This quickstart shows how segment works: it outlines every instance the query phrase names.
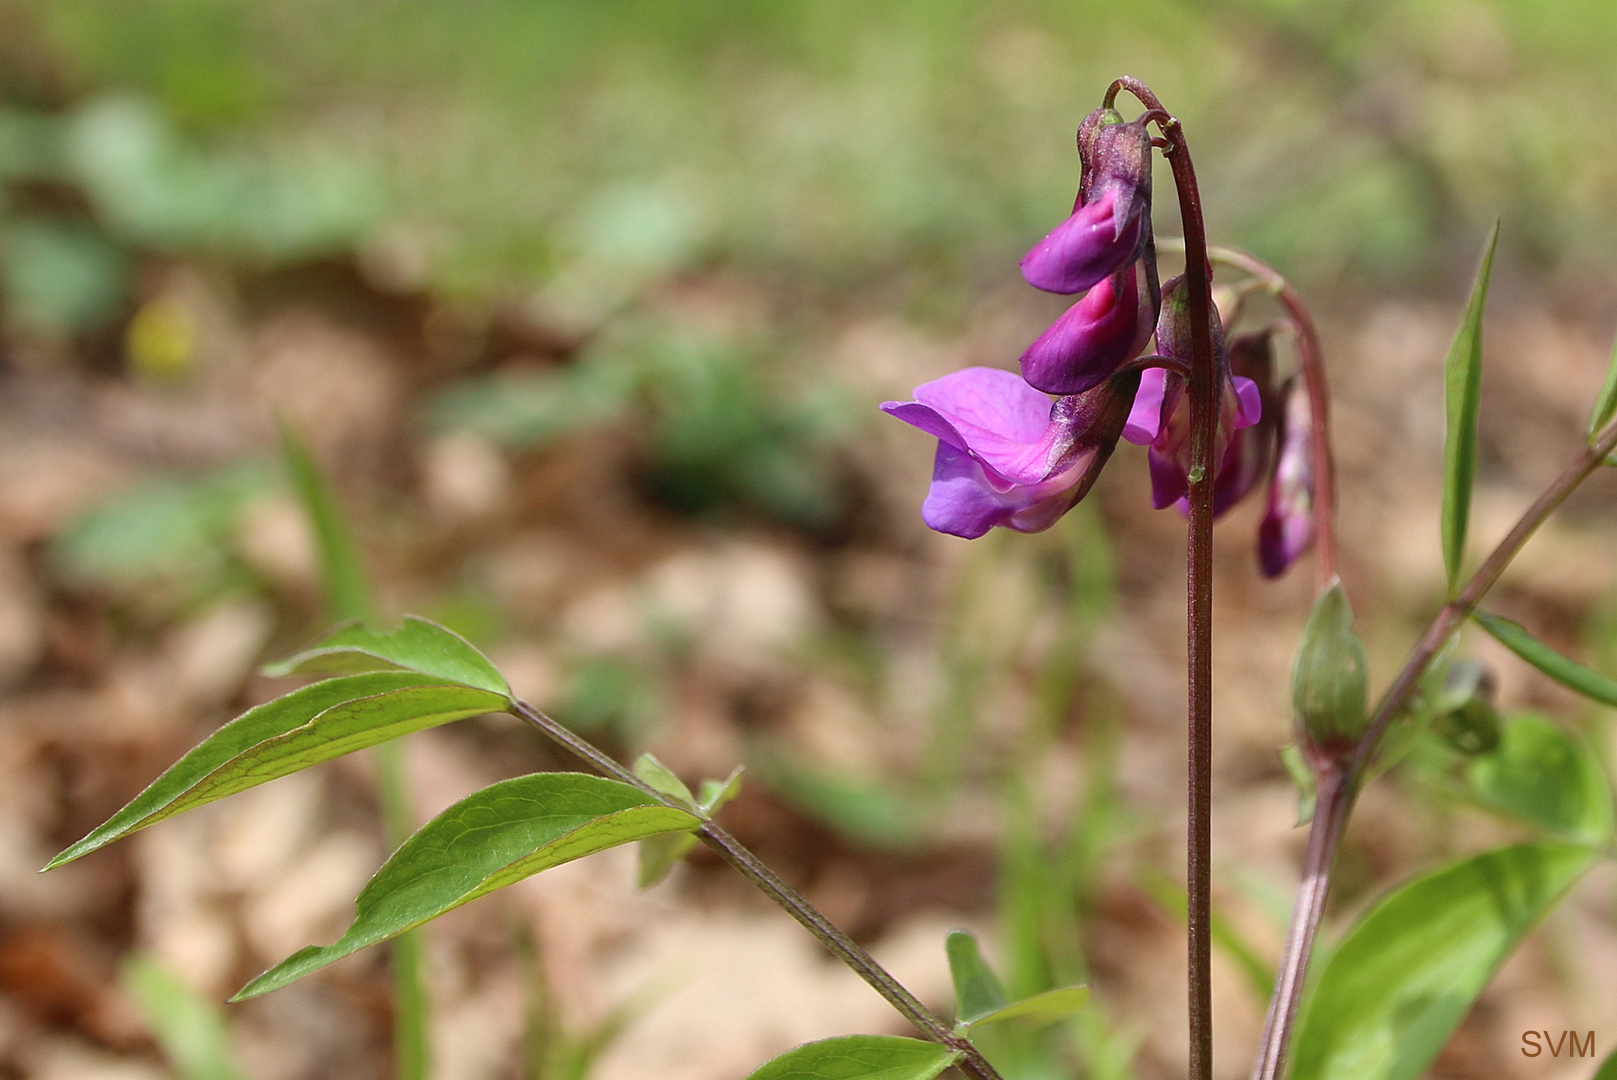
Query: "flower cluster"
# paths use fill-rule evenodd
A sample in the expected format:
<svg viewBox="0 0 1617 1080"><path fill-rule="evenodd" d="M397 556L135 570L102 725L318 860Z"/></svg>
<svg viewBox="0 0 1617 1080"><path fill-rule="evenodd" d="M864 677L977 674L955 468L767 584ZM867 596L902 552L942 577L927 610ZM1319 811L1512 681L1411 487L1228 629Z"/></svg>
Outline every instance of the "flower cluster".
<svg viewBox="0 0 1617 1080"><path fill-rule="evenodd" d="M921 513L926 525L938 531L975 539L996 525L1028 533L1048 528L1088 492L1120 439L1148 447L1153 506L1186 508L1190 483L1190 407L1183 374L1192 359L1188 289L1182 277L1160 285L1150 215L1153 142L1145 118L1130 122L1109 106L1090 113L1077 132L1082 178L1072 214L1030 250L1020 263L1026 281L1047 292L1082 295L1020 357L1020 374L980 367L965 369L918 387L913 402L886 402L882 410L938 439L932 483ZM1269 332L1237 335L1227 343L1216 309L1210 324L1221 399L1214 452L1214 515L1220 515L1271 476L1269 503L1260 531L1260 564L1270 576L1283 572L1313 540L1312 471L1307 399L1292 382L1275 394Z"/></svg>

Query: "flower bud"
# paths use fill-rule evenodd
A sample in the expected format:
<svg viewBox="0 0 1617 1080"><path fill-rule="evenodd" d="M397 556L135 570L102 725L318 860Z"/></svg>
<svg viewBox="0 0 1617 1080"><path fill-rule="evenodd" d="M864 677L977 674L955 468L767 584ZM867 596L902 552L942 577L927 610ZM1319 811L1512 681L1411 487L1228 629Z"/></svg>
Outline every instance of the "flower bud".
<svg viewBox="0 0 1617 1080"><path fill-rule="evenodd" d="M1316 773L1345 764L1367 728L1366 708L1368 676L1366 655L1361 641L1353 629L1351 610L1339 580L1334 579L1318 597L1306 625L1292 669L1292 700L1298 740Z"/></svg>
<svg viewBox="0 0 1617 1080"><path fill-rule="evenodd" d="M1260 566L1266 577L1279 577L1311 544L1315 536L1313 443L1311 408L1306 384L1295 374L1279 390L1279 449L1271 479L1265 515L1260 525L1258 549Z"/></svg>
<svg viewBox="0 0 1617 1080"><path fill-rule="evenodd" d="M1150 134L1144 122L1124 122L1114 110L1099 110L1089 116L1079 130L1078 139L1083 174L1073 214L1029 251L1020 262L1026 281L1038 288L1061 294L1081 293L1128 266L1146 252L1150 241L1150 220L1152 147Z"/></svg>
<svg viewBox="0 0 1617 1080"><path fill-rule="evenodd" d="M1107 380L1122 364L1142 354L1151 337L1155 320L1153 281L1145 280L1151 268L1142 258L1094 287L1030 345L1019 360L1023 379L1039 390L1054 394L1080 393Z"/></svg>

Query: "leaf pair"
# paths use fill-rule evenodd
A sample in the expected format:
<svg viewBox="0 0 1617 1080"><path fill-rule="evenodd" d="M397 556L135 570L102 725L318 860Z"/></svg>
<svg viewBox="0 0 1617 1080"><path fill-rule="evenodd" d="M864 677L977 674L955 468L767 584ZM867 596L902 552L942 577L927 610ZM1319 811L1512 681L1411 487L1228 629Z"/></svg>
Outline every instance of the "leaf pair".
<svg viewBox="0 0 1617 1080"><path fill-rule="evenodd" d="M204 740L107 822L57 856L49 867L61 865L155 822L316 763L434 725L511 707L510 689L494 667L466 641L433 623L411 617L396 631L382 634L358 625L341 628L316 647L274 667L275 673L322 672L336 675L248 711ZM353 923L334 945L304 949L247 985L236 998L253 997L299 978L361 948L392 938L467 902L551 866L628 842L693 831L703 823L696 805L686 809L621 782L575 773L528 775L492 785L455 804L405 841L360 893ZM714 792L703 791L707 807L733 791L733 780Z"/></svg>
<svg viewBox="0 0 1617 1080"><path fill-rule="evenodd" d="M488 661L463 639L426 620L410 618L394 633L378 633L359 625L341 628L316 647L269 669L271 674L314 672L345 674L300 689L253 709L224 725L178 761L112 818L54 858L45 869L62 865L148 825L309 766L428 727L507 708L511 701L508 685Z"/></svg>

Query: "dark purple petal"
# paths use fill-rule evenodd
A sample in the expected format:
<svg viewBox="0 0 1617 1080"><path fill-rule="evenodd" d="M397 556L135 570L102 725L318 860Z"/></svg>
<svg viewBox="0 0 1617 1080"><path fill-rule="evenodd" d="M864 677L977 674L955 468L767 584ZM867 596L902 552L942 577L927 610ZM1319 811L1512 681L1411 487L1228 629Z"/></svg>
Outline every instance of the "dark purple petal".
<svg viewBox="0 0 1617 1080"><path fill-rule="evenodd" d="M1313 455L1310 405L1306 389L1294 376L1281 391L1284 402L1280 426L1280 448L1270 486L1265 515L1259 529L1259 561L1265 576L1279 577L1312 543L1315 533L1313 489Z"/></svg>
<svg viewBox="0 0 1617 1080"><path fill-rule="evenodd" d="M1133 213L1118 204L1122 201L1114 188L1103 191L1091 202L1082 206L1031 249L1020 262L1024 278L1038 289L1061 294L1073 294L1089 289L1132 262L1137 255L1144 221L1141 203L1133 202Z"/></svg>
<svg viewBox="0 0 1617 1080"><path fill-rule="evenodd" d="M1153 447L1148 452L1148 462L1152 488L1152 504L1155 509L1164 509L1186 499L1188 492L1188 475L1177 455Z"/></svg>
<svg viewBox="0 0 1617 1080"><path fill-rule="evenodd" d="M1050 394L1076 394L1105 382L1123 363L1142 353L1154 329L1155 316L1150 297L1140 289L1138 262L1095 286L1082 300L1072 306L1025 351L1019 361L1023 378L1033 387Z"/></svg>

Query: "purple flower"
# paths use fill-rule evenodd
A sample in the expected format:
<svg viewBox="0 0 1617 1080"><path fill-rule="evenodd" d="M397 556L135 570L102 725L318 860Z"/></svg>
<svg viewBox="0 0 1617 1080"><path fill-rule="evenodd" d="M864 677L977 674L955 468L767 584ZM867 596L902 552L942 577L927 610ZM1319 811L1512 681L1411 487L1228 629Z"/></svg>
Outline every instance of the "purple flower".
<svg viewBox="0 0 1617 1080"><path fill-rule="evenodd" d="M1252 489L1263 472L1270 432L1265 428L1249 431L1263 416L1262 388L1254 378L1231 373L1231 354L1224 344L1221 324L1216 309L1209 312L1211 338L1222 388L1214 449L1214 514L1221 514ZM1156 367L1145 372L1122 436L1130 442L1150 446L1148 460L1153 490L1153 505L1159 509L1178 503L1185 510L1189 487L1190 453L1190 405L1181 376ZM1182 276L1171 279L1162 290L1162 309L1155 333L1158 353L1188 361L1192 355L1188 290ZM1236 339L1241 348L1241 368L1267 379L1268 355L1266 341L1260 351L1254 341Z"/></svg>
<svg viewBox="0 0 1617 1080"><path fill-rule="evenodd" d="M1027 533L1048 528L1089 490L1116 444L1140 378L1137 372L1127 372L1090 391L1057 399L1055 403L1011 372L974 366L917 387L914 402L886 402L881 409L939 439L931 487L922 507L922 520L934 530L972 539L997 525Z"/></svg>
<svg viewBox="0 0 1617 1080"><path fill-rule="evenodd" d="M1269 489L1266 512L1259 529L1259 559L1263 574L1272 578L1280 576L1312 543L1315 533L1313 486L1313 453L1310 400L1300 377L1293 375L1280 390L1280 447Z"/></svg>
<svg viewBox="0 0 1617 1080"><path fill-rule="evenodd" d="M1188 509L1190 454L1190 406L1183 378L1158 367L1145 371L1121 437L1132 443L1149 446L1148 460L1154 508L1160 509L1176 504ZM1258 422L1262 414L1261 394L1254 380L1234 375L1225 382L1214 450L1215 468L1214 514L1220 515L1249 491L1256 478L1248 480L1243 465L1249 436L1245 430Z"/></svg>
<svg viewBox="0 0 1617 1080"><path fill-rule="evenodd" d="M1020 261L1025 280L1039 289L1069 295L1089 289L1137 260L1150 245L1151 139L1144 122L1125 123L1115 110L1101 109L1087 117L1079 132L1080 159L1083 173L1078 200L1071 216L1039 242Z"/></svg>
<svg viewBox="0 0 1617 1080"><path fill-rule="evenodd" d="M1105 381L1125 362L1141 354L1150 340L1156 319L1154 281L1145 280L1153 268L1147 259L1140 259L1101 282L1068 310L1027 349L1019 360L1023 378L1035 388L1056 395L1082 392Z"/></svg>

